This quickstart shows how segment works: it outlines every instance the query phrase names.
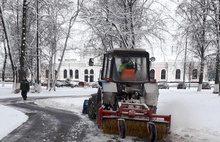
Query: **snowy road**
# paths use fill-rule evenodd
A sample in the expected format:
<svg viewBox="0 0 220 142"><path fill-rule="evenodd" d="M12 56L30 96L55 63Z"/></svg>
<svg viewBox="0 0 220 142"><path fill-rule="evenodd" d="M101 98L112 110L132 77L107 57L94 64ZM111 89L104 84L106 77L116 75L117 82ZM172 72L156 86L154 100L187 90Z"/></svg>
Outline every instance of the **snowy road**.
<svg viewBox="0 0 220 142"><path fill-rule="evenodd" d="M85 136L87 128L88 130L86 123L83 123L80 117L73 113L68 111L61 110L44 107L41 107L33 103L33 98L31 102L30 100L24 103L21 101L17 101L17 99L10 99L10 106L18 108L22 111L26 113L29 117L28 121L16 129L3 139L2 138L2 142L35 142L44 142L42 141L49 142L63 142L61 141L70 142L76 141L79 142L84 140L82 140Z"/></svg>

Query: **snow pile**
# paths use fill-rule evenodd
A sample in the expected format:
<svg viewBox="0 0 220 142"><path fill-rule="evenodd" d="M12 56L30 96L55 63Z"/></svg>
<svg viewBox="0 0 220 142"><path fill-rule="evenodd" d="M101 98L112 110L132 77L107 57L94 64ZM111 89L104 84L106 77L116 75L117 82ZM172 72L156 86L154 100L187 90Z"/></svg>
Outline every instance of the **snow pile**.
<svg viewBox="0 0 220 142"><path fill-rule="evenodd" d="M0 139L1 139L6 136L7 136L8 133L12 131L16 128L20 126L23 122L27 121L28 117L26 115L19 111L6 106L0 105L0 115L1 113L0 120Z"/></svg>
<svg viewBox="0 0 220 142"><path fill-rule="evenodd" d="M197 92L195 88L190 90L178 90L174 89L166 90L160 90L160 96L158 104L158 114L172 114L172 127L171 125L172 135L177 135L190 141L197 142L203 142L201 141L208 142L219 141L220 137L220 122L219 120L220 116L220 112L218 109L220 106L220 98L217 94L212 94L212 90L202 90L201 92Z"/></svg>

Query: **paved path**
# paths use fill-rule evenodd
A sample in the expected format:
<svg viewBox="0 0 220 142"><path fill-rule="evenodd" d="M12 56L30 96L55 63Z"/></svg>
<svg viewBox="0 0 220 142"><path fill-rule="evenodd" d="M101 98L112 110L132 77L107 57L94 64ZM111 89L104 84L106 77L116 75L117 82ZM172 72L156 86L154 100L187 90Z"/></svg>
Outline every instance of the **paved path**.
<svg viewBox="0 0 220 142"><path fill-rule="evenodd" d="M36 98L35 99L31 98L26 102L24 102L19 98L15 99L0 100L1 103L6 104L9 106L15 107L27 114L29 117L28 121L27 121L22 125L13 131L7 136L0 141L3 142L75 142L73 141L81 142L85 136L86 132L88 126L84 123L82 122L80 117L73 113L68 111L61 110L44 107L39 106L33 103L33 102Z"/></svg>

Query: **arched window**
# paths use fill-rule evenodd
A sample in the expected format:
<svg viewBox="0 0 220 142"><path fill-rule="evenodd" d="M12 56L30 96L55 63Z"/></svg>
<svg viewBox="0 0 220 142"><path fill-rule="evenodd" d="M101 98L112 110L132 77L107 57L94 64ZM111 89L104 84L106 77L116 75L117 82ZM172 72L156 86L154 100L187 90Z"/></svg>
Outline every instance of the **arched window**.
<svg viewBox="0 0 220 142"><path fill-rule="evenodd" d="M92 68L90 71L90 74L94 74L94 70Z"/></svg>
<svg viewBox="0 0 220 142"><path fill-rule="evenodd" d="M94 70L92 68L90 71L90 82L94 82Z"/></svg>
<svg viewBox="0 0 220 142"><path fill-rule="evenodd" d="M155 79L155 71L156 70L152 69L150 71L150 79Z"/></svg>
<svg viewBox="0 0 220 142"><path fill-rule="evenodd" d="M74 78L73 77L73 70L71 68L69 72L70 79Z"/></svg>
<svg viewBox="0 0 220 142"><path fill-rule="evenodd" d="M192 75L192 79L197 79L197 75L198 73L197 69L193 69Z"/></svg>
<svg viewBox="0 0 220 142"><path fill-rule="evenodd" d="M175 77L176 79L180 79L181 72L180 69L177 69L176 72L176 76Z"/></svg>
<svg viewBox="0 0 220 142"><path fill-rule="evenodd" d="M84 74L88 74L88 70L86 68L84 71Z"/></svg>
<svg viewBox="0 0 220 142"><path fill-rule="evenodd" d="M49 78L49 70L46 70L46 78Z"/></svg>
<svg viewBox="0 0 220 142"><path fill-rule="evenodd" d="M161 72L161 79L166 79L166 70L164 68Z"/></svg>
<svg viewBox="0 0 220 142"><path fill-rule="evenodd" d="M75 73L75 79L79 79L79 72L76 68Z"/></svg>
<svg viewBox="0 0 220 142"><path fill-rule="evenodd" d="M67 78L67 70L65 69L63 73L63 77L66 78Z"/></svg>

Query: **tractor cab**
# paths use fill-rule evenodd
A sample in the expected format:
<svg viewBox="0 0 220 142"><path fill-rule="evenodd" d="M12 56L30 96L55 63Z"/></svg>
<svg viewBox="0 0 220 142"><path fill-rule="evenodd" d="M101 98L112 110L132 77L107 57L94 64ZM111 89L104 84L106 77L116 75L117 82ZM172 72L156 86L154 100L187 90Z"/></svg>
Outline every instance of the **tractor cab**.
<svg viewBox="0 0 220 142"><path fill-rule="evenodd" d="M112 82L133 82L140 83L149 82L149 68L150 62L149 57L149 53L144 50L140 49L129 49L131 50L125 49L115 49L106 53L104 56L102 71L101 76L101 80L108 80Z"/></svg>

